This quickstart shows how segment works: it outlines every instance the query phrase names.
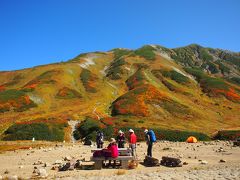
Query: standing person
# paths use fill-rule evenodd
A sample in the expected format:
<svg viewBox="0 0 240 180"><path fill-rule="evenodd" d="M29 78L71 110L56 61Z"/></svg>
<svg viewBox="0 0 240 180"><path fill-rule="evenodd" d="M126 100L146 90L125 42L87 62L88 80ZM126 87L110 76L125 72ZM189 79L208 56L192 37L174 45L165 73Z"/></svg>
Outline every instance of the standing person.
<svg viewBox="0 0 240 180"><path fill-rule="evenodd" d="M125 140L125 135L123 131L119 130L118 135L116 138L116 140L118 144L118 148L124 148Z"/></svg>
<svg viewBox="0 0 240 180"><path fill-rule="evenodd" d="M130 134L129 139L129 147L130 147L132 151L132 155L136 160L136 144L137 138L133 130L131 128L129 131Z"/></svg>
<svg viewBox="0 0 240 180"><path fill-rule="evenodd" d="M104 135L102 134L104 133L98 130L97 133L96 138L97 148L103 148L103 142L104 144L103 140L104 136L103 138Z"/></svg>
<svg viewBox="0 0 240 180"><path fill-rule="evenodd" d="M144 131L145 132L146 142L148 146L147 151L147 156L152 157L152 151L153 143L156 142L156 137L154 132L152 131L154 130L149 130L149 132L146 128Z"/></svg>

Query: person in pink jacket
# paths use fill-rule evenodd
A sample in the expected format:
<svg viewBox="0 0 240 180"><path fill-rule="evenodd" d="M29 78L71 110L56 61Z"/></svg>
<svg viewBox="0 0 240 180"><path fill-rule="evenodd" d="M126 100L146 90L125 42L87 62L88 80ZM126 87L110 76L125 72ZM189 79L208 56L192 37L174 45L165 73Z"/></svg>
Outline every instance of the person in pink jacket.
<svg viewBox="0 0 240 180"><path fill-rule="evenodd" d="M111 157L113 158L117 158L119 154L118 149L116 142L117 141L113 138L111 138L110 143L107 148L111 153Z"/></svg>

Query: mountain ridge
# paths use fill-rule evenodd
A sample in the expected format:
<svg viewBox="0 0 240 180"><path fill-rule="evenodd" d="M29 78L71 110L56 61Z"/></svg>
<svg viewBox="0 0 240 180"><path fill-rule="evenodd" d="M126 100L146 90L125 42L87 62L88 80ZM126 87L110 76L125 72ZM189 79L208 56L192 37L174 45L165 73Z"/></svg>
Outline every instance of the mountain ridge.
<svg viewBox="0 0 240 180"><path fill-rule="evenodd" d="M54 63L13 71L0 71L0 134L4 133L7 128L17 122L33 121L39 119L64 119L83 120L87 117L91 117L97 120L114 117L113 126L155 127L170 128L177 130L191 130L208 133L221 129L234 127L238 129L240 116L238 112L240 100L240 53L204 47L194 44L180 48L167 48L157 45L146 45L134 50L123 48L116 48L106 52L96 52L84 53L64 62Z"/></svg>

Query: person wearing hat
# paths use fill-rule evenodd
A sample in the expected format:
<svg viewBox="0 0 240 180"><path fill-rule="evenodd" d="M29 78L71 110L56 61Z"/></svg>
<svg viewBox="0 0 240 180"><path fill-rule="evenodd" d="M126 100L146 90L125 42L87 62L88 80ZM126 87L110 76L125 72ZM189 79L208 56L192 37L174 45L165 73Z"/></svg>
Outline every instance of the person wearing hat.
<svg viewBox="0 0 240 180"><path fill-rule="evenodd" d="M118 148L116 142L117 141L113 138L111 138L110 141L110 143L107 148L111 153L111 157L113 158L117 158L119 153L118 152Z"/></svg>
<svg viewBox="0 0 240 180"><path fill-rule="evenodd" d="M132 155L135 159L136 157L136 146L137 138L133 130L131 128L129 131L130 136L129 137L129 147L130 147L132 151Z"/></svg>
<svg viewBox="0 0 240 180"><path fill-rule="evenodd" d="M147 152L147 156L152 157L152 153L153 143L156 142L156 137L154 132L151 128L150 130L146 129L144 130L147 146L148 144Z"/></svg>
<svg viewBox="0 0 240 180"><path fill-rule="evenodd" d="M125 136L123 131L119 130L118 135L116 138L116 140L118 144L118 148L124 148L125 140Z"/></svg>
<svg viewBox="0 0 240 180"><path fill-rule="evenodd" d="M147 152L147 156L152 157L152 148L153 144L150 139L150 135L148 133L148 129L146 129L144 130L146 142L147 146L148 144Z"/></svg>

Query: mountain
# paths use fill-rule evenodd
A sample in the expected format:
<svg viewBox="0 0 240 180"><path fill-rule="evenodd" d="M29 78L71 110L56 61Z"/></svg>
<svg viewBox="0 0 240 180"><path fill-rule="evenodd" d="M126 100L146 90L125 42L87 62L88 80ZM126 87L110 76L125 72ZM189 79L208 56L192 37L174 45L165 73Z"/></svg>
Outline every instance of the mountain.
<svg viewBox="0 0 240 180"><path fill-rule="evenodd" d="M135 50L120 48L111 50L107 52L94 52L82 54L68 61L54 64L50 64L21 70L0 72L0 134L4 133L9 127L16 123L38 121L43 122L56 122L60 120L84 120L87 116L102 121L110 119L112 124L119 127L123 126L146 127L159 127L165 129L188 130L203 132L210 134L220 129L240 128L240 53L217 49L207 48L194 44L189 46L171 49L156 45L147 45Z"/></svg>

